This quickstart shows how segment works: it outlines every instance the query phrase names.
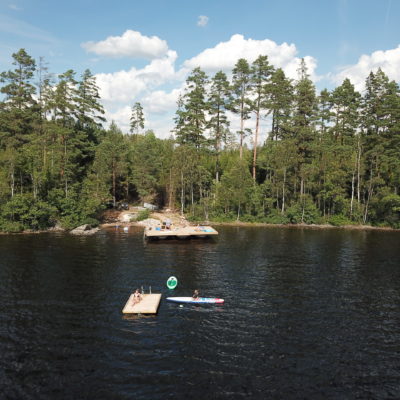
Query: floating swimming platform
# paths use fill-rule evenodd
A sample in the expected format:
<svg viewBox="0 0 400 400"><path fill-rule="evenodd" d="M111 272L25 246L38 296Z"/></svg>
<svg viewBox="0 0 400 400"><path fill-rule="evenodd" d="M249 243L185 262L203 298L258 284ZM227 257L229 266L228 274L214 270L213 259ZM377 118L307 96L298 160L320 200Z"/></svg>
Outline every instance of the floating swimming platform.
<svg viewBox="0 0 400 400"><path fill-rule="evenodd" d="M157 313L161 298L161 294L155 293L157 294L142 294L142 300L137 303L134 300L134 294L132 293L129 298L125 306L122 310L123 314L155 314Z"/></svg>

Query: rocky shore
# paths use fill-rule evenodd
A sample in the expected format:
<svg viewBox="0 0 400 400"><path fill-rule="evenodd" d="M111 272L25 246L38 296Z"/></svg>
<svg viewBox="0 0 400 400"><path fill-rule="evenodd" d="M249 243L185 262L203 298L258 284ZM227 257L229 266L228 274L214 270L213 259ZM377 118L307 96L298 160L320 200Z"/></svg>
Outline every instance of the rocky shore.
<svg viewBox="0 0 400 400"><path fill-rule="evenodd" d="M86 224L70 230L69 233L73 235L87 236L92 235L104 228L120 226L123 227L135 226L142 227L152 227L159 226L168 219L171 221L172 225L184 227L184 226L193 225L177 212L168 210L150 213L149 218L140 221L136 221L139 211L143 209L139 207L132 207L128 210L121 211L113 210L107 210L102 217L103 222L97 228ZM396 229L388 227L376 227L368 225L351 225L335 226L327 224L277 224L259 223L235 221L229 222L203 221L199 223L203 225L220 226L266 227L275 228L302 229L319 229L323 230L330 229L361 230L368 231L372 230L383 231L400 231L400 229ZM24 234L51 232L68 232L59 226L57 226L44 231L28 231L20 232ZM0 234L8 234L5 232L0 232Z"/></svg>

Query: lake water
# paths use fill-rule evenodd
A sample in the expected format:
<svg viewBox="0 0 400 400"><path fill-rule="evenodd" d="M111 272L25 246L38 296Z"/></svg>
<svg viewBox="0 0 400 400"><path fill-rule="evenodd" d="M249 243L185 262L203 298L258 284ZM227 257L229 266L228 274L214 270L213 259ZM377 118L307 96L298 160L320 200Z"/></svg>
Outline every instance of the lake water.
<svg viewBox="0 0 400 400"><path fill-rule="evenodd" d="M400 399L400 232L327 230L254 227L217 227L221 235L215 240L162 241L145 244L141 229L131 227L128 233L113 228L89 237L76 237L65 234L49 234L0 236L0 397L7 399L361 399ZM158 316L124 317L121 312L131 292L140 285L163 294ZM204 296L225 298L225 304L217 306L176 305L165 301L166 296L189 296L197 287ZM173 292L166 287L168 276L178 277L179 284Z"/></svg>

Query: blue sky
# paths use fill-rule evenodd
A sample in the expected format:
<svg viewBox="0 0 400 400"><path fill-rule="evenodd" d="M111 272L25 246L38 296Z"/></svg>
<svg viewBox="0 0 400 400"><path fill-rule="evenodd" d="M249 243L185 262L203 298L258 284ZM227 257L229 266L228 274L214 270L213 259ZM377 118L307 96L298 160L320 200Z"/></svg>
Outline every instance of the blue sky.
<svg viewBox="0 0 400 400"><path fill-rule="evenodd" d="M244 57L251 62L260 54L267 54L271 62L283 69L294 80L299 59L305 56L310 74L318 89L335 87L348 76L360 91L369 71L380 67L393 79L400 82L400 0L273 0L267 1L205 0L201 1L155 0L148 2L133 0L104 1L74 0L63 2L44 0L0 0L0 72L11 68L11 54L23 48L36 59L42 55L48 63L50 71L57 74L73 68L79 76L87 67L97 76L108 119L114 119L126 132L128 128L130 107L138 100L142 103L147 121L146 128L151 128L161 137L166 137L173 125L172 119L176 106L176 100L183 87L187 74L198 65L211 76L219 69L229 72L237 58Z"/></svg>

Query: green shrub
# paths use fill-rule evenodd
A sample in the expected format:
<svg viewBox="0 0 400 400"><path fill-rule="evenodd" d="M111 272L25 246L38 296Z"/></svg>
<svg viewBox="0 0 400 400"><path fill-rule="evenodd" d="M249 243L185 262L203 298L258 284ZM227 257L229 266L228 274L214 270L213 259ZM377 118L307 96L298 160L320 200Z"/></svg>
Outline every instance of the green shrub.
<svg viewBox="0 0 400 400"><path fill-rule="evenodd" d="M321 220L319 212L312 200L309 196L304 196L304 198L299 202L288 208L286 213L288 220L289 218L290 223L297 224L303 223L308 224L315 224L320 222Z"/></svg>
<svg viewBox="0 0 400 400"><path fill-rule="evenodd" d="M285 215L283 215L279 212L277 211L270 214L263 218L262 222L270 224L288 224L290 223L289 218Z"/></svg>
<svg viewBox="0 0 400 400"><path fill-rule="evenodd" d="M355 223L349 219L345 216L341 214L337 215L333 215L331 216L327 219L327 223L328 223L334 226L338 226L351 225Z"/></svg>
<svg viewBox="0 0 400 400"><path fill-rule="evenodd" d="M198 215L190 215L185 218L190 222L199 222L204 221L204 216L202 217Z"/></svg>
<svg viewBox="0 0 400 400"><path fill-rule="evenodd" d="M370 215L371 221L376 225L385 226L389 226L393 228L400 228L400 196L395 194L387 194L380 199L373 202L371 202Z"/></svg>
<svg viewBox="0 0 400 400"><path fill-rule="evenodd" d="M237 215L233 213L229 213L225 214L212 214L210 217L211 220L217 222L222 222L220 223L227 222L232 222L237 220Z"/></svg>
<svg viewBox="0 0 400 400"><path fill-rule="evenodd" d="M4 220L0 220L0 231L6 232L9 233L18 233L23 231L24 229L24 225L19 222L10 221Z"/></svg>
<svg viewBox="0 0 400 400"><path fill-rule="evenodd" d="M13 232L25 230L37 230L46 229L54 225L55 208L46 202L35 199L31 194L18 194L2 206L0 218L1 220L0 225L2 230Z"/></svg>
<svg viewBox="0 0 400 400"><path fill-rule="evenodd" d="M149 218L150 216L150 211L147 209L143 210L139 211L139 212L136 218L136 221L141 221Z"/></svg>

